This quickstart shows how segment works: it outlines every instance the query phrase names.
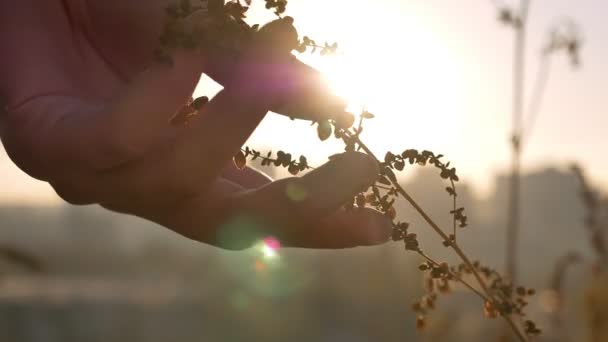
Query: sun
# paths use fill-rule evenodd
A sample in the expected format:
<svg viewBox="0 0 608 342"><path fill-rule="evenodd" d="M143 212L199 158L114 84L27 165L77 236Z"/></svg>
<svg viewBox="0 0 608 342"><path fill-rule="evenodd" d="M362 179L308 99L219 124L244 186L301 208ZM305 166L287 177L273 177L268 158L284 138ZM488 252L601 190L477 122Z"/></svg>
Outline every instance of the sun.
<svg viewBox="0 0 608 342"><path fill-rule="evenodd" d="M468 97L462 95L470 92L470 75L475 75L475 68L462 62L462 51L455 50L458 44L450 44L445 33L445 26L416 9L415 2L393 0L361 1L354 5L346 0L327 1L312 0L290 2L289 14L296 18L295 24L301 36L306 35L321 43L339 43L338 55L323 56L308 53L296 54L297 58L321 71L333 91L347 101L349 110L356 115L365 109L375 114L375 118L365 124L362 138L373 151L382 154L388 151L397 152L406 148L427 149L444 153L451 153L458 139L462 138L463 127L475 123L467 122L466 115ZM310 142L311 133L308 125L297 126L284 117L271 115L266 118L246 144L257 146L275 146L279 144L282 148L324 161L324 154L337 147L341 148L339 142L314 144ZM263 20L263 16L254 16L252 20ZM268 14L262 7L260 13Z"/></svg>
<svg viewBox="0 0 608 342"><path fill-rule="evenodd" d="M321 70L333 90L348 102L350 112L359 113L365 108L376 115L376 121L366 133L367 137L383 147L394 147L397 139L402 139L399 128L408 127L407 142L430 148L449 143L450 132L458 128L459 123L455 112L461 105L463 79L461 75L460 64L455 58L454 53L424 21L413 16L403 17L405 13L388 10L375 17L366 16L366 26L359 25L356 13L343 18L343 23L332 23L341 27L347 27L347 34L339 35L340 52L336 56L310 57L304 59ZM428 130L411 128L432 127L434 133L430 135Z"/></svg>

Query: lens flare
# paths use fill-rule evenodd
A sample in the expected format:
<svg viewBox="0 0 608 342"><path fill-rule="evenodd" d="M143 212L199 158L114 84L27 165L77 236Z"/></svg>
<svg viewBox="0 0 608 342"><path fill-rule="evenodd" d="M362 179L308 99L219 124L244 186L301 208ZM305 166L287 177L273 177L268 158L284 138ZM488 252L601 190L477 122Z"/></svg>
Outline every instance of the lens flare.
<svg viewBox="0 0 608 342"><path fill-rule="evenodd" d="M265 259L273 259L278 257L278 251L280 247L280 243L276 238L272 237L268 237L263 240L260 248L263 255Z"/></svg>

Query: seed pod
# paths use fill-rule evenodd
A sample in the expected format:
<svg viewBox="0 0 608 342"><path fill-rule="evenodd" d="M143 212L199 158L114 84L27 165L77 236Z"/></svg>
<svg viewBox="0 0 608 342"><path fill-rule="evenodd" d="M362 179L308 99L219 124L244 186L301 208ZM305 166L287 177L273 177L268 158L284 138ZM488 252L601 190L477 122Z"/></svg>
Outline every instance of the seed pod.
<svg viewBox="0 0 608 342"><path fill-rule="evenodd" d="M393 220L396 218L397 212L396 214L396 210L392 205L387 211L386 213L392 221Z"/></svg>
<svg viewBox="0 0 608 342"><path fill-rule="evenodd" d="M449 293L450 291L450 287L449 283L447 279L440 279L437 287L440 293Z"/></svg>
<svg viewBox="0 0 608 342"><path fill-rule="evenodd" d="M428 296L426 297L425 298L425 305L430 309L434 309L435 307L435 298Z"/></svg>
<svg viewBox="0 0 608 342"><path fill-rule="evenodd" d="M496 318L497 316L497 312L493 305L493 304L488 301L487 300L484 304L484 316L488 318Z"/></svg>
<svg viewBox="0 0 608 342"><path fill-rule="evenodd" d="M426 321L425 317L420 315L421 316L417 316L416 323L416 328L419 330L424 330L426 327Z"/></svg>
<svg viewBox="0 0 608 342"><path fill-rule="evenodd" d="M298 175L298 174L300 171L299 167L295 164L291 164L290 166L289 164L288 171L289 173L294 176Z"/></svg>

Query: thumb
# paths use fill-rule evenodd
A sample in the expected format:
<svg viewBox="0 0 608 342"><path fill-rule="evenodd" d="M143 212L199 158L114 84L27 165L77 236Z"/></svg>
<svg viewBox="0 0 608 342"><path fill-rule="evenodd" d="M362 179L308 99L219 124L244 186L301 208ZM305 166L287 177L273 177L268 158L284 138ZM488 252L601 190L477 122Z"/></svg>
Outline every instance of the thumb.
<svg viewBox="0 0 608 342"><path fill-rule="evenodd" d="M235 203L231 210L225 212L210 237L213 241L204 241L229 249L238 249L245 248L262 238L272 236L278 239L284 245L297 247L320 248L340 248L374 244L385 242L389 235L392 227L390 220L381 214L372 210L354 210L350 212L342 210L343 205L356 194L364 190L375 182L378 174L377 163L370 157L362 153L352 152L338 155L329 162L300 178L289 178L274 182L257 190L244 193Z"/></svg>

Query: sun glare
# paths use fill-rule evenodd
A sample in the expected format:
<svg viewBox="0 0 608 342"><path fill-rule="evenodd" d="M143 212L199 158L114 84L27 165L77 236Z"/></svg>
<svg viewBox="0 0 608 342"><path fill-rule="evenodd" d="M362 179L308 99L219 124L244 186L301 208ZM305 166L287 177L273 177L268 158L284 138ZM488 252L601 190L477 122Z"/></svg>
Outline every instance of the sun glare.
<svg viewBox="0 0 608 342"><path fill-rule="evenodd" d="M331 23L342 28L344 32L337 38L342 48L338 55L329 57L312 57L307 60L321 70L334 90L349 103L349 110L358 114L364 107L377 115L376 123L368 126L378 126L376 130L370 129L366 134L370 139L384 147L389 145L398 127L412 126L419 127L433 127L435 133L431 139L427 132L415 131L408 131L408 143L414 142L423 145L431 142L436 146L445 142L441 138L449 139L451 130L457 125L455 109L458 105L462 81L459 76L458 64L449 49L439 37L422 19L418 19L413 15L405 17L404 11L396 12L387 7L386 11L373 16L362 13L345 16L342 23ZM365 26L359 25L360 17L365 17Z"/></svg>

